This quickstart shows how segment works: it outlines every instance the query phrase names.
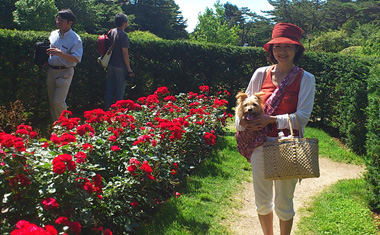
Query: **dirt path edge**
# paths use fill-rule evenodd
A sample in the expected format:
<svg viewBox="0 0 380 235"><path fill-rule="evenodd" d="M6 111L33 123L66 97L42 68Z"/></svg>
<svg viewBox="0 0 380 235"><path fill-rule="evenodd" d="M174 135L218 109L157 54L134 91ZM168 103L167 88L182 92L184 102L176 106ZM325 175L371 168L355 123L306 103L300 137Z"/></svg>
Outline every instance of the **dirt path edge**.
<svg viewBox="0 0 380 235"><path fill-rule="evenodd" d="M351 164L335 162L327 158L320 158L320 171L321 175L319 178L303 179L301 184L297 184L295 192L294 203L296 214L294 222L292 235L297 229L297 225L302 215L299 210L306 207L313 197L317 195L325 188L336 183L338 181L342 179L350 179L362 177L366 167ZM252 180L249 182L245 181L241 186L241 190L234 195L233 199L237 205L242 205L232 210L231 214L227 220L223 222L233 234L240 235L261 235L262 233L254 203L254 194ZM277 216L274 217L274 234L279 234L279 224Z"/></svg>

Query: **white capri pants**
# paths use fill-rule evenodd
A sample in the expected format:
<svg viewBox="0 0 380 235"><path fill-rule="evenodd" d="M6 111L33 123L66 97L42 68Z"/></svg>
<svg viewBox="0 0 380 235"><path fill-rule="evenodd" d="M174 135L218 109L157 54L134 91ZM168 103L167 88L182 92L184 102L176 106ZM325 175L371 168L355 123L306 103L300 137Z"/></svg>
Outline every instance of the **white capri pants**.
<svg viewBox="0 0 380 235"><path fill-rule="evenodd" d="M257 213L260 215L266 215L270 213L274 210L281 221L286 221L291 219L294 217L295 213L293 206L293 199L295 187L297 183L298 179L282 180L269 180L265 179L264 174L264 162L263 147L259 145L253 152L251 157L251 161L253 176L253 181L255 196L255 201ZM273 201L273 185L275 194Z"/></svg>

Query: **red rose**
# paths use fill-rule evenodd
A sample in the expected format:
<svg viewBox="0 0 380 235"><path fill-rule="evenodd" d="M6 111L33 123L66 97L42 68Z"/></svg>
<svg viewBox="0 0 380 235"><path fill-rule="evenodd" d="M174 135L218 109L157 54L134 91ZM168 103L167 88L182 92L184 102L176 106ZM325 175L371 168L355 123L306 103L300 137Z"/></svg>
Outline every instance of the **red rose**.
<svg viewBox="0 0 380 235"><path fill-rule="evenodd" d="M131 201L131 206L135 208L136 210L138 208L139 204L137 201L133 201L132 203Z"/></svg>
<svg viewBox="0 0 380 235"><path fill-rule="evenodd" d="M46 231L50 233L52 235L58 235L58 233L56 229L52 226L50 225L46 225L45 227Z"/></svg>
<svg viewBox="0 0 380 235"><path fill-rule="evenodd" d="M48 210L53 209L58 209L59 205L55 199L53 198L46 198L41 201L41 202L43 205L44 209Z"/></svg>
<svg viewBox="0 0 380 235"><path fill-rule="evenodd" d="M117 137L113 135L114 136L110 136L108 140L114 142L116 141Z"/></svg>
<svg viewBox="0 0 380 235"><path fill-rule="evenodd" d="M58 161L54 163L53 166L53 172L57 174L63 174L65 172L66 168L66 166L64 162L62 161Z"/></svg>
<svg viewBox="0 0 380 235"><path fill-rule="evenodd" d="M75 221L73 222L68 222L67 226L69 227L71 231L72 231L76 234L79 234L81 231L81 226L79 222Z"/></svg>
<svg viewBox="0 0 380 235"><path fill-rule="evenodd" d="M93 146L90 144L86 143L82 145L82 148L85 150L90 149L90 153L93 149Z"/></svg>
<svg viewBox="0 0 380 235"><path fill-rule="evenodd" d="M76 167L76 163L73 161L69 161L67 162L66 162L68 169L68 170L73 171L75 171Z"/></svg>
<svg viewBox="0 0 380 235"><path fill-rule="evenodd" d="M154 180L156 178L154 176L149 173L148 172L147 176L150 180Z"/></svg>
<svg viewBox="0 0 380 235"><path fill-rule="evenodd" d="M206 145L215 145L215 141L216 137L214 134L206 132L204 136L204 138Z"/></svg>
<svg viewBox="0 0 380 235"><path fill-rule="evenodd" d="M145 171L147 173L152 173L153 170L152 169L149 165L147 161L144 161L141 167L141 170Z"/></svg>
<svg viewBox="0 0 380 235"><path fill-rule="evenodd" d="M93 178L93 179L95 186L100 187L101 187L102 179L101 175L97 173Z"/></svg>
<svg viewBox="0 0 380 235"><path fill-rule="evenodd" d="M132 157L129 162L131 164L141 165L140 161L139 161L134 157Z"/></svg>
<svg viewBox="0 0 380 235"><path fill-rule="evenodd" d="M61 216L62 217L57 218L55 222L55 223L65 225L67 225L68 219L69 218L65 217Z"/></svg>
<svg viewBox="0 0 380 235"><path fill-rule="evenodd" d="M54 144L58 144L61 143L60 139L57 135L53 133L50 138L50 142L51 140Z"/></svg>
<svg viewBox="0 0 380 235"><path fill-rule="evenodd" d="M134 165L130 165L129 167L128 165L128 171L132 173L134 173L134 171L138 168Z"/></svg>
<svg viewBox="0 0 380 235"><path fill-rule="evenodd" d="M112 231L108 229L106 229L103 233L103 235L112 235Z"/></svg>
<svg viewBox="0 0 380 235"><path fill-rule="evenodd" d="M79 152L74 156L77 158L76 161L77 163L81 163L85 162L85 161L87 157L85 153L83 152Z"/></svg>

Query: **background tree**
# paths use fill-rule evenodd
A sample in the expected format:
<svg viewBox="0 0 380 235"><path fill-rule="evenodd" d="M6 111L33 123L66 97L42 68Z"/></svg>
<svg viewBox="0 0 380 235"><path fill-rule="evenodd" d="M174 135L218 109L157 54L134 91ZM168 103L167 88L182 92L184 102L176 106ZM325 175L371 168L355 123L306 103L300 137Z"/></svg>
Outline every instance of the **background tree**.
<svg viewBox="0 0 380 235"><path fill-rule="evenodd" d="M253 12L247 7L243 7L239 9L236 5L233 5L227 2L224 6L225 10L225 18L230 28L238 25L239 31L240 45L242 46L246 44L253 46L262 46L270 37L272 28L271 21L264 17L257 14Z"/></svg>
<svg viewBox="0 0 380 235"><path fill-rule="evenodd" d="M272 32L273 25L272 21L262 16L255 16L253 21L248 22L248 24L249 30L246 35L246 41L250 46L254 46L261 47L267 42L270 40Z"/></svg>
<svg viewBox="0 0 380 235"><path fill-rule="evenodd" d="M224 16L225 14L225 19L229 27L229 28L233 28L234 26L238 26L239 30L240 45L244 45L244 44L249 42L247 42L247 35L249 32L251 28L252 24L248 23L251 17L255 17L256 15L257 14L251 12L247 7L244 7L240 9L235 5L230 4L232 3L227 2L224 6L225 11Z"/></svg>
<svg viewBox="0 0 380 235"><path fill-rule="evenodd" d="M73 11L77 18L77 22L74 25L75 30L78 32L97 33L99 28L101 28L100 22L102 21L102 12L98 12L96 6L96 0L79 0L81 1L73 0L55 0L55 5L59 10L69 8Z"/></svg>
<svg viewBox="0 0 380 235"><path fill-rule="evenodd" d="M306 33L319 32L325 32L331 30L337 30L343 27L344 24L350 21L354 21L361 24L365 24L370 22L375 23L380 23L380 0L267 0L272 5L274 9L265 12L273 22L286 22L295 24L301 27Z"/></svg>
<svg viewBox="0 0 380 235"><path fill-rule="evenodd" d="M129 27L130 31L138 30L145 31L149 31L154 34L162 38L169 39L187 38L188 35L185 29L186 27L186 21L183 17L178 5L172 0L131 0L129 5L123 5L123 10L129 15L133 15L134 20L134 24Z"/></svg>
<svg viewBox="0 0 380 235"><path fill-rule="evenodd" d="M190 38L197 41L204 42L218 43L228 45L239 45L239 27L235 25L230 26L226 20L224 7L218 2L214 4L215 10L208 8L207 7L203 15L199 15L198 18L199 22L196 26L194 32L190 36Z"/></svg>
<svg viewBox="0 0 380 235"><path fill-rule="evenodd" d="M218 0L212 9L207 8L204 14L198 16L199 22L191 36L192 39L203 42L210 42L242 46L247 43L251 46L262 47L264 43L270 39L272 27L276 22L289 22L300 26L304 31L304 41L307 34L313 34L311 45L313 50L318 50L334 52L347 51L359 53L359 50L344 50L350 47L374 47L379 40L373 35L378 35L380 22L380 0L267 0L273 6L273 10L263 12L265 16L259 15L244 7L240 8L228 2L222 6ZM75 31L96 34L103 33L114 27L114 15L119 12L123 12L128 15L129 23L128 32L137 30L148 31L162 38L169 39L185 39L190 36L186 31L186 22L174 0L42 0L0 0L0 28L15 28L23 30L39 30L48 31L55 29L54 20L56 12L60 9L71 8L77 16L77 22L74 26Z"/></svg>
<svg viewBox="0 0 380 235"><path fill-rule="evenodd" d="M13 16L12 12L16 10L15 6L15 2L18 0L2 0L0 6L0 28L5 28L12 29L16 26L15 25L13 21Z"/></svg>
<svg viewBox="0 0 380 235"><path fill-rule="evenodd" d="M370 23L380 24L380 13L379 15L380 9L380 1L378 0L359 0L357 1L360 5L360 14L361 18L360 22L361 24Z"/></svg>
<svg viewBox="0 0 380 235"><path fill-rule="evenodd" d="M352 1L332 0L328 0L324 8L325 15L324 15L326 20L325 23L325 28L328 29L332 30L336 30L342 27L344 23L354 19L358 16L359 12L359 4L351 2Z"/></svg>
<svg viewBox="0 0 380 235"><path fill-rule="evenodd" d="M19 29L26 30L37 30L44 31L51 30L56 25L54 20L57 12L57 8L54 4L54 0L20 0L15 3L16 10L13 13L14 21Z"/></svg>
<svg viewBox="0 0 380 235"><path fill-rule="evenodd" d="M323 11L326 1L316 0L292 0L294 1L286 0L269 0L268 2L273 6L273 10L263 11L268 15L270 20L275 23L279 22L283 22L292 23L297 25L301 27L306 34L311 33L317 31L323 30L323 22L325 22L325 12Z"/></svg>
<svg viewBox="0 0 380 235"><path fill-rule="evenodd" d="M96 0L95 3L95 8L100 20L98 26L97 24L97 28L93 30L96 34L107 33L110 29L115 27L114 18L114 16L118 13L123 13L122 6L129 4L128 0L117 1L111 0ZM133 24L133 19L129 15L128 19L129 21L129 25Z"/></svg>

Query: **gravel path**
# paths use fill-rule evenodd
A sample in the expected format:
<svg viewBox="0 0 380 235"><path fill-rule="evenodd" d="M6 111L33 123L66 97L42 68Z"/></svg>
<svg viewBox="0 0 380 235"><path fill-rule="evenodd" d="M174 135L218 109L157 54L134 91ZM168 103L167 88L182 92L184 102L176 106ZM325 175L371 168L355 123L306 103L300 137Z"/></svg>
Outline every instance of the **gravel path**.
<svg viewBox="0 0 380 235"><path fill-rule="evenodd" d="M297 184L295 192L294 202L296 214L294 221L292 235L297 228L297 224L300 218L299 210L304 207L310 202L312 197L320 193L325 188L335 183L341 179L349 179L361 177L365 167L349 164L335 162L327 158L320 158L320 171L321 175L319 178L305 179L302 180L301 184ZM262 235L262 233L254 203L254 195L252 182L244 182L242 189L234 198L237 203L241 205L241 208L236 208L227 220L227 224L232 234L241 235ZM279 223L277 217L274 212L274 234L280 234L279 229Z"/></svg>

